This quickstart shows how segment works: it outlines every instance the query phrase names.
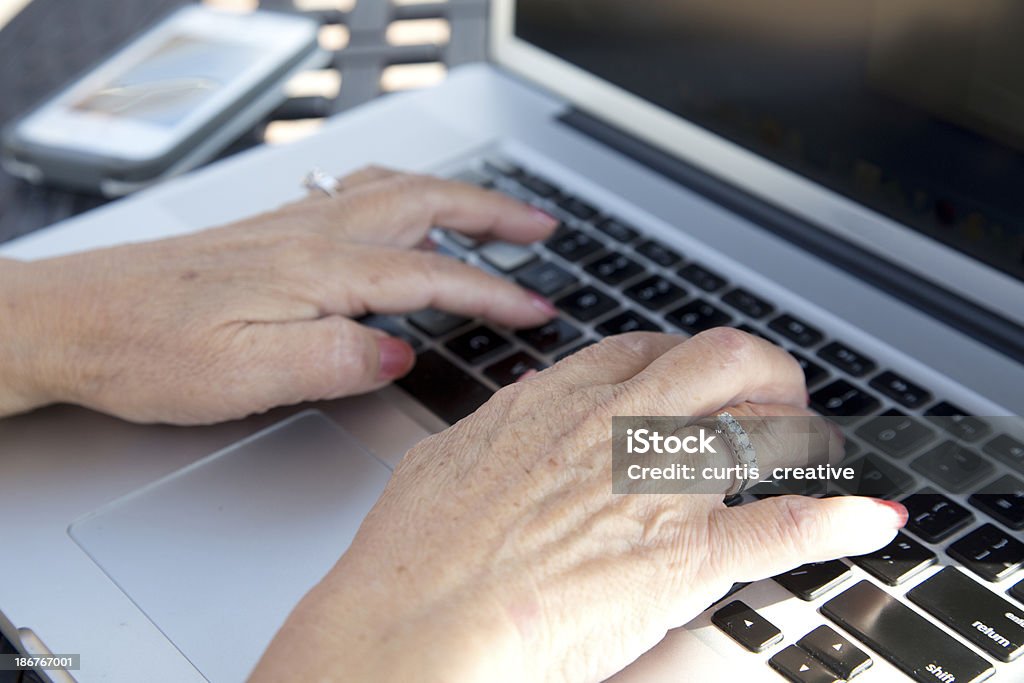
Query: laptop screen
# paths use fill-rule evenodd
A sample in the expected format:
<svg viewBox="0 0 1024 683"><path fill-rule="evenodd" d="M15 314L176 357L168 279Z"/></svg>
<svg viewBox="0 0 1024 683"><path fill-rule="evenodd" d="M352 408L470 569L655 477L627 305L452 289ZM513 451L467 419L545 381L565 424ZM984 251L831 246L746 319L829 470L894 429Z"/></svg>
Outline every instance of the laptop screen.
<svg viewBox="0 0 1024 683"><path fill-rule="evenodd" d="M1016 0L832 0L777 0L518 0L514 29L518 37L628 91L1024 282L1024 4Z"/></svg>

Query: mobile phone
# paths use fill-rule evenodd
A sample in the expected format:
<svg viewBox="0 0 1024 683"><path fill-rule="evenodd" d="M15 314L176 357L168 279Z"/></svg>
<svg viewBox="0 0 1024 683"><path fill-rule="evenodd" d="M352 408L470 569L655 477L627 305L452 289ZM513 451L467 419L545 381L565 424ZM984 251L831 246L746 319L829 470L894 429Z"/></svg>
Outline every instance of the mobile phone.
<svg viewBox="0 0 1024 683"><path fill-rule="evenodd" d="M304 16L262 11L243 14L222 12L196 5L179 9L37 109L4 130L4 169L31 182L52 184L114 196L124 195L158 180L189 170L208 160L267 115L285 99L284 83L296 72L324 64L329 56L318 47L318 23Z"/></svg>

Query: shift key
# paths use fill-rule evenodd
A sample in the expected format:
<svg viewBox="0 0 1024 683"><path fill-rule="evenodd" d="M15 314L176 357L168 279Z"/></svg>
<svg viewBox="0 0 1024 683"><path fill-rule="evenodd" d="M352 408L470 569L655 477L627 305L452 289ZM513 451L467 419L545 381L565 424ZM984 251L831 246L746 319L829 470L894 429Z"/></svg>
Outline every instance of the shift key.
<svg viewBox="0 0 1024 683"><path fill-rule="evenodd" d="M865 643L882 657L916 681L923 683L971 683L984 680L995 673L994 666L951 637L931 622L868 581L862 581L824 604L821 609L826 616Z"/></svg>
<svg viewBox="0 0 1024 683"><path fill-rule="evenodd" d="M1004 662L1008 662L1019 656L1024 648L1024 611L978 583L953 567L947 567L908 592L907 597L915 603L986 652Z"/></svg>

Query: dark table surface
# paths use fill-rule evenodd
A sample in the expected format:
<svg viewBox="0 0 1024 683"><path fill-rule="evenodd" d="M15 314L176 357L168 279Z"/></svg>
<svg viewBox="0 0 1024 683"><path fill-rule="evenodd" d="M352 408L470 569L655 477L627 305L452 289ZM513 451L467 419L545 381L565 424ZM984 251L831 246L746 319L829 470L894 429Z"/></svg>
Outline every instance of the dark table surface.
<svg viewBox="0 0 1024 683"><path fill-rule="evenodd" d="M380 0L357 0L351 11L320 11L312 14L325 25L345 25L350 36L347 46L335 53L332 66L341 73L343 86L335 98L318 98L306 104L289 103L273 118L318 118L348 109L379 95L382 70L389 65L440 62L449 67L485 58L487 0L454 0L409 4ZM183 0L34 0L0 32L0 127L27 112L174 8L191 2ZM0 170L0 243L105 203L100 197L29 185ZM444 44L392 45L384 38L388 27L394 20L445 19L450 27L450 39ZM230 146L221 156L226 156L261 143L265 122ZM296 11L291 0L262 0L259 6L275 10Z"/></svg>

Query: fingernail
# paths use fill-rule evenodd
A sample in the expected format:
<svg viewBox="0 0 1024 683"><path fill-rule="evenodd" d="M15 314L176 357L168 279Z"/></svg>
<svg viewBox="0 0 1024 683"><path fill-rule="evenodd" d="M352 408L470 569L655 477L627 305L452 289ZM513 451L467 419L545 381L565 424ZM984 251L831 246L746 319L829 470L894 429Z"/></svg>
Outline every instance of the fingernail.
<svg viewBox="0 0 1024 683"><path fill-rule="evenodd" d="M892 516L892 527L898 529L904 527L908 520L909 514L906 508L901 504L897 502L878 499L872 499L876 504L889 510Z"/></svg>
<svg viewBox="0 0 1024 683"><path fill-rule="evenodd" d="M534 369L529 369L517 378L516 377L515 383L521 382L526 380L538 374L538 371Z"/></svg>
<svg viewBox="0 0 1024 683"><path fill-rule="evenodd" d="M560 221L543 210L533 207L531 210L531 215L533 216L534 220L546 227L554 227L558 225Z"/></svg>
<svg viewBox="0 0 1024 683"><path fill-rule="evenodd" d="M558 315L558 311L552 302L545 298L533 292L528 292L531 302L534 307L542 312L549 317L553 317Z"/></svg>
<svg viewBox="0 0 1024 683"><path fill-rule="evenodd" d="M403 376L412 368L415 358L412 348L404 341L392 337L383 338L378 342L379 356L379 364L378 381L390 381Z"/></svg>

